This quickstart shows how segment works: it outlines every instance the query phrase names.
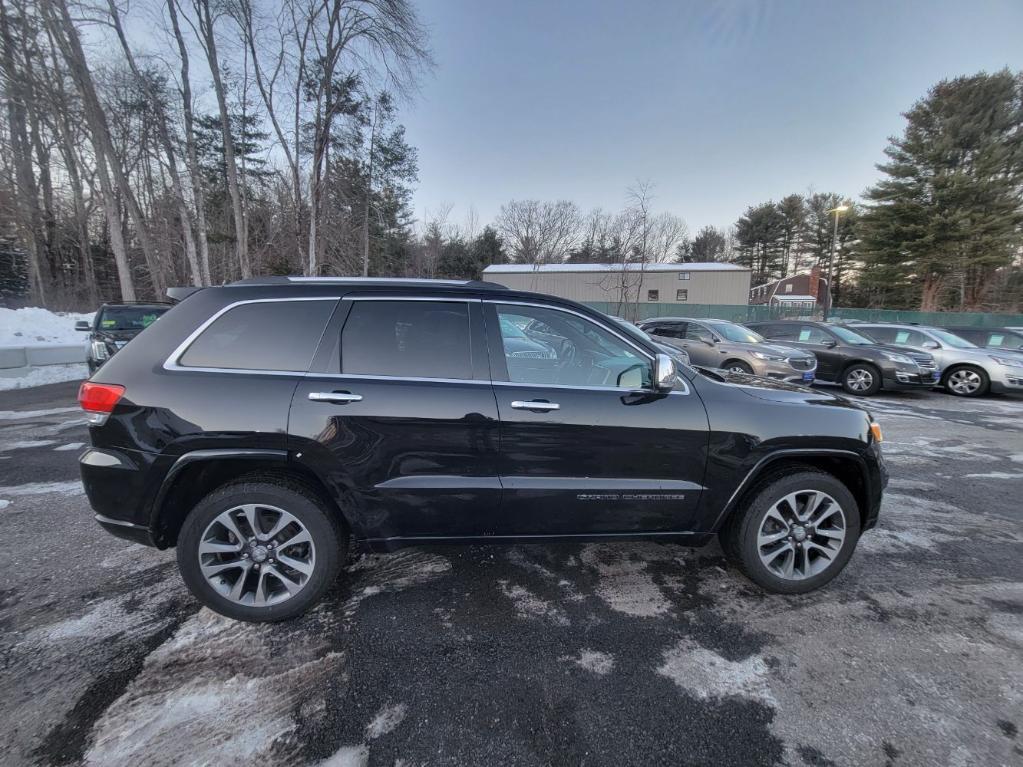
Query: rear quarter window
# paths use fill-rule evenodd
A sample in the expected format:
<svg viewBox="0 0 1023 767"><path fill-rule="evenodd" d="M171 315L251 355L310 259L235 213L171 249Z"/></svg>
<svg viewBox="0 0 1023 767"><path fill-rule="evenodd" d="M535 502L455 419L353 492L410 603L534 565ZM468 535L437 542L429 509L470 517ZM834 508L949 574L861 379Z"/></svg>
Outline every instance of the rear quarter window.
<svg viewBox="0 0 1023 767"><path fill-rule="evenodd" d="M253 302L231 308L215 320L191 343L177 361L182 367L297 372L306 372L325 326L336 303L336 299L300 301L296 300Z"/></svg>

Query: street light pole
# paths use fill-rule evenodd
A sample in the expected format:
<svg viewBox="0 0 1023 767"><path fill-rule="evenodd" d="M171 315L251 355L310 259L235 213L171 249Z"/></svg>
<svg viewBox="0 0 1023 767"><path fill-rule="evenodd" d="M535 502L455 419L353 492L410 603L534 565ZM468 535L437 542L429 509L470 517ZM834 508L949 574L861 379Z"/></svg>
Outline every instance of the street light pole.
<svg viewBox="0 0 1023 767"><path fill-rule="evenodd" d="M827 321L830 313L832 301L832 282L833 268L836 249L839 219L840 214L848 210L850 206L842 204L826 212L835 214L834 227L827 272L827 294L823 312L823 321Z"/></svg>

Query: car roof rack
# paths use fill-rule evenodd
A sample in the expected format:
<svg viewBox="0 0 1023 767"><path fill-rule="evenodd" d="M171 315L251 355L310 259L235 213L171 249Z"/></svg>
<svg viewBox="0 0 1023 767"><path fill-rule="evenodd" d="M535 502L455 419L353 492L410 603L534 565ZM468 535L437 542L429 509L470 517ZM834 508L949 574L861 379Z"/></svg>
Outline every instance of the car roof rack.
<svg viewBox="0 0 1023 767"><path fill-rule="evenodd" d="M105 301L100 305L107 306L132 305L168 305L172 302L166 300L158 299L152 300L131 300Z"/></svg>
<svg viewBox="0 0 1023 767"><path fill-rule="evenodd" d="M497 290L509 290L506 286L492 282L480 280L465 280L443 279L411 278L355 277L346 277L267 276L243 279L229 283L228 287L247 286L297 285L307 284L328 285L408 286L460 287L474 289Z"/></svg>

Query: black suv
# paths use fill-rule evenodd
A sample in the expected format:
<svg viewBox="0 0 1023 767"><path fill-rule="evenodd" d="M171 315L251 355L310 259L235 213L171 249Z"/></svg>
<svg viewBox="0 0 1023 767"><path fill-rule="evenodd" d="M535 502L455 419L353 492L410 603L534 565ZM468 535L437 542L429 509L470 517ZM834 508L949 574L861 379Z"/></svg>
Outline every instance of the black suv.
<svg viewBox="0 0 1023 767"><path fill-rule="evenodd" d="M88 417L92 446L80 459L84 486L101 525L116 535L164 548L176 545L181 574L196 597L216 611L243 620L275 620L297 615L317 601L339 571L351 539L376 552L417 544L649 538L699 546L720 534L727 555L753 580L770 591L796 594L822 586L844 568L862 531L874 526L886 480L878 427L863 410L831 395L747 377L745 384L679 367L640 334L626 332L609 317L570 301L477 282L268 278L194 291L82 385L79 400ZM517 330L544 328L543 354L523 348Z"/></svg>
<svg viewBox="0 0 1023 767"><path fill-rule="evenodd" d="M849 327L829 323L799 320L762 321L745 324L769 340L813 352L817 359L816 379L840 384L848 394L870 397L883 389L927 389L936 385L940 379L940 372L932 355L898 346L880 344Z"/></svg>
<svg viewBox="0 0 1023 767"><path fill-rule="evenodd" d="M104 303L96 313L93 322L81 321L76 323L76 330L90 333L86 359L91 374L147 327L155 321L171 307L166 303Z"/></svg>

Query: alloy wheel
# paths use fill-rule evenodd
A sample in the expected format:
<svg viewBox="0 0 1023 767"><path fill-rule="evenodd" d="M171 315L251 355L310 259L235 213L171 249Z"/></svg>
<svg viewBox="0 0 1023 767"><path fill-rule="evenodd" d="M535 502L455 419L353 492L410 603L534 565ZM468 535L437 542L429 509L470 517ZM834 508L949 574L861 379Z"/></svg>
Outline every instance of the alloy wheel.
<svg viewBox="0 0 1023 767"><path fill-rule="evenodd" d="M976 392L982 386L982 380L979 374L975 371L967 369L962 369L954 371L949 377L948 382L949 387L954 393L970 395Z"/></svg>
<svg viewBox="0 0 1023 767"><path fill-rule="evenodd" d="M867 391L874 385L874 376L870 371L863 368L857 368L849 372L846 379L848 387L852 390L859 392Z"/></svg>
<svg viewBox="0 0 1023 767"><path fill-rule="evenodd" d="M761 523L757 537L757 549L762 564L774 575L787 580L801 580L821 574L835 561L845 540L847 527L844 511L834 498L824 492L813 490L804 490L787 494L769 509Z"/></svg>
<svg viewBox="0 0 1023 767"><path fill-rule="evenodd" d="M294 596L306 585L315 568L315 547L310 533L297 517L278 507L262 504L242 504L222 512L208 525L201 538L198 551L200 570L211 587L223 597L237 604L260 607L282 602Z"/></svg>

